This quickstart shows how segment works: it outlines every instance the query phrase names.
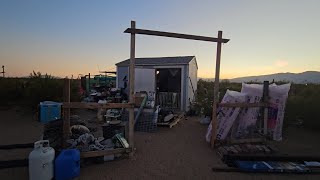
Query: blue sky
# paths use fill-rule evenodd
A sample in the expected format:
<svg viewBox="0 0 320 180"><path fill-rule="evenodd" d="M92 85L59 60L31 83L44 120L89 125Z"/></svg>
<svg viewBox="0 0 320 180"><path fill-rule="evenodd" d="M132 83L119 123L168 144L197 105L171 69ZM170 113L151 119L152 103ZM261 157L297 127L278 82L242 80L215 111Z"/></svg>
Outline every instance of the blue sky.
<svg viewBox="0 0 320 180"><path fill-rule="evenodd" d="M138 28L150 29L216 37L218 30L222 30L224 38L230 38L230 42L222 46L221 77L226 78L282 72L301 72L309 70L320 71L320 53L319 49L320 15L320 1L278 0L258 1L250 0L216 1L212 0L194 1L190 0L138 1L82 1L78 0L58 1L40 0L29 1L1 0L0 5L0 63L6 66L7 76L26 76L33 70L61 77L89 73L98 74L98 69L105 70L115 68L114 64L129 57L130 36L122 32L130 25L130 20L135 20ZM138 36L136 40L136 57L176 56L196 55L199 67L198 76L203 77L214 77L216 47L214 43L146 36Z"/></svg>

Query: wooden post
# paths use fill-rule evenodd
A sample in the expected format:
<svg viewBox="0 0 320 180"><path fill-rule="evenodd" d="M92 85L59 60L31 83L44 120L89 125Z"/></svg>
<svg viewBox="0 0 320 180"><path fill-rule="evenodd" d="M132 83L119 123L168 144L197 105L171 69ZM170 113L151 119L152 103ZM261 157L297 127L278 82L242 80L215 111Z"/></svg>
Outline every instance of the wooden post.
<svg viewBox="0 0 320 180"><path fill-rule="evenodd" d="M265 103L269 103L269 81L264 81L263 88L263 102ZM267 135L267 131L268 115L268 107L265 107L264 110L264 114L263 129L263 134L266 135Z"/></svg>
<svg viewBox="0 0 320 180"><path fill-rule="evenodd" d="M217 131L217 105L219 101L218 97L219 89L219 85L220 67L221 52L222 36L222 31L218 31L218 40L217 44L216 61L216 68L215 75L214 94L213 108L212 115L212 119L211 124L212 122L211 141L211 147L214 148L214 144L216 139Z"/></svg>
<svg viewBox="0 0 320 180"><path fill-rule="evenodd" d="M66 148L67 146L66 140L70 139L69 138L70 130L70 108L63 108L63 143L63 148ZM64 102L70 102L70 79L66 78L64 81L64 96L63 98Z"/></svg>
<svg viewBox="0 0 320 180"><path fill-rule="evenodd" d="M133 33L131 33L131 37L130 56L130 62L129 75L129 79L130 91L129 93L130 103L134 104L135 99L134 96L134 91L135 73L135 34ZM129 108L129 146L132 148L134 148L134 108ZM131 28L134 29L135 29L136 26L135 21L131 21Z"/></svg>
<svg viewBox="0 0 320 180"><path fill-rule="evenodd" d="M5 66L3 65L2 64L2 69L3 69L1 73L3 74L3 79L5 76L5 69L4 71Z"/></svg>
<svg viewBox="0 0 320 180"><path fill-rule="evenodd" d="M88 78L89 76L88 83L88 91L87 89L89 95L90 93L90 79L91 77L89 72Z"/></svg>

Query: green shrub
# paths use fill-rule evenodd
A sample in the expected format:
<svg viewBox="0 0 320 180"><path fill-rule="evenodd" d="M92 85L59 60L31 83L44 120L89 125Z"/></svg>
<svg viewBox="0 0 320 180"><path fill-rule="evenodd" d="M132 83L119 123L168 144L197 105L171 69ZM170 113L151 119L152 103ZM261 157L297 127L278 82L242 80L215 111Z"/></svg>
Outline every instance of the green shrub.
<svg viewBox="0 0 320 180"><path fill-rule="evenodd" d="M285 126L295 124L299 122L303 124L307 128L320 130L320 84L292 84L290 89L285 111L284 122ZM214 89L214 82L210 82L204 81L200 79L198 82L198 88L196 94L196 98L195 109L198 114L204 115L211 116L212 112L212 108ZM220 94L219 98L220 102L223 97L227 89L237 91L241 91L241 83L231 83L228 81L221 81L219 89ZM276 84L283 84L287 82L276 82Z"/></svg>
<svg viewBox="0 0 320 180"><path fill-rule="evenodd" d="M63 102L63 95L64 79L59 79L47 74L43 75L39 72L32 72L28 78L0 78L0 95L1 101L0 105L22 105L29 106L35 109L39 103L43 101L52 101ZM80 81L76 80L71 80L71 101L80 101L79 89L79 85Z"/></svg>

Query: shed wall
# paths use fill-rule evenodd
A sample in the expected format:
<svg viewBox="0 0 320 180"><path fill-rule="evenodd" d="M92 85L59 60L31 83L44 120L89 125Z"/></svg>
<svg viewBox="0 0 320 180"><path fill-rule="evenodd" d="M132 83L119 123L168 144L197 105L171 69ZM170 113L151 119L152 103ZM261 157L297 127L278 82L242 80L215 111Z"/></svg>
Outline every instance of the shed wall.
<svg viewBox="0 0 320 180"><path fill-rule="evenodd" d="M142 66L136 66L136 68L148 68L146 69L155 68L153 69L162 68L181 68L181 109L182 111L186 111L187 110L186 108L188 107L186 103L187 103L188 95L187 96L188 78L188 66L190 65L169 65L157 66L151 65L149 66L146 65ZM117 88L122 88L123 86L123 79L126 75L128 80L129 78L128 74L129 68L128 66L127 66L117 66ZM126 91L127 90L129 86L129 82L127 87Z"/></svg>

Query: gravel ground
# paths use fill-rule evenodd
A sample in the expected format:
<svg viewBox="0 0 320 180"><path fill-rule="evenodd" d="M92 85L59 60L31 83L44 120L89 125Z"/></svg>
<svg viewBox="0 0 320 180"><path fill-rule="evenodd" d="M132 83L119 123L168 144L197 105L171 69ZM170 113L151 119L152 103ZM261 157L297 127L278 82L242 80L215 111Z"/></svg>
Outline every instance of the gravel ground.
<svg viewBox="0 0 320 180"><path fill-rule="evenodd" d="M199 119L194 117L190 117L186 120L183 120L171 129L163 127L158 129L157 133L135 133L135 141L136 153L132 158L126 159L119 159L101 164L94 164L86 166L81 169L81 175L78 179L82 180L91 179L171 179L269 179L320 179L320 175L280 175L262 174L220 173L214 172L210 169L215 166L223 166L215 151L210 149L209 145L205 142L204 137L207 127L198 123ZM27 143L35 141L41 136L42 130L41 124L32 118L32 114L30 112L17 109L10 109L12 110L0 111L1 122L0 131L0 139L2 144ZM302 129L290 128L285 133L285 139L280 143L276 143L281 150L285 152L303 153L320 155L320 146L318 138L320 133L308 131ZM0 180L15 179L19 180L28 179L28 168L22 168L0 169ZM19 158L26 158L32 149L6 151L0 150L0 156L1 160L5 160ZM82 117L89 113L94 113L89 111L85 111L80 113Z"/></svg>

